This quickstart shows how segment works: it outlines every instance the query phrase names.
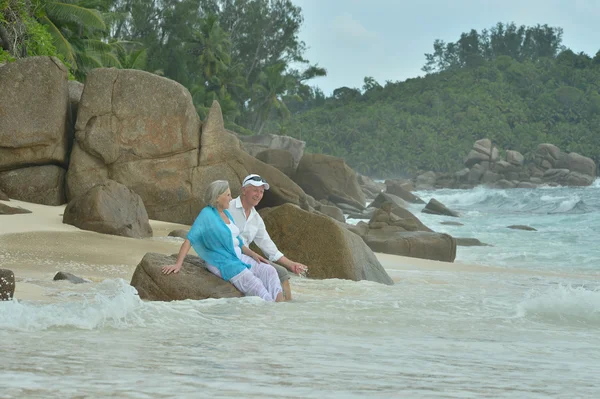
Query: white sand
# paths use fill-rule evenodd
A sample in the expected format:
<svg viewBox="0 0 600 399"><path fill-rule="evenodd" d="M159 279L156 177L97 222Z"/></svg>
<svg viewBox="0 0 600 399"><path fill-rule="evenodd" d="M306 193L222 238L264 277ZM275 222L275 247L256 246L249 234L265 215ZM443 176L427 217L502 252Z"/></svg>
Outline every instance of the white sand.
<svg viewBox="0 0 600 399"><path fill-rule="evenodd" d="M128 281L140 260L148 251L169 254L177 253L181 244L181 239L166 237L170 231L178 229L188 229L189 226L159 221L150 221L155 237L146 239L137 239L101 234L82 230L70 225L62 224L62 216L65 206L47 206L13 200L1 202L14 207L19 206L33 212L30 214L0 215L0 268L12 270L15 274L16 282L15 298L33 300L46 300L68 283L51 281L58 271L69 272L92 281L101 281L107 278L122 278Z"/></svg>

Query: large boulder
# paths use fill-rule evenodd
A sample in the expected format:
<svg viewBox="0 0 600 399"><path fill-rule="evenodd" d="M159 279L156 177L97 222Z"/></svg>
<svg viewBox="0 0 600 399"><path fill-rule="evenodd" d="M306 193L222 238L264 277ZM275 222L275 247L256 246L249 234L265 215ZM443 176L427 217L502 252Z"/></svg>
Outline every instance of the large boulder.
<svg viewBox="0 0 600 399"><path fill-rule="evenodd" d="M236 136L225 129L219 104L214 102L200 131L200 122L188 90L179 83L142 71L107 69L96 69L88 74L79 109L74 143L67 175L67 196L69 200L81 195L95 185L111 180L125 185L141 196L150 218L180 223L191 224L204 205L203 199L206 188L212 181L219 179L228 180L234 196L239 193L242 179L249 173L258 173L267 179L272 188L265 195L261 205L270 206L288 202L300 204L305 196L303 190L281 172L244 152Z"/></svg>
<svg viewBox="0 0 600 399"><path fill-rule="evenodd" d="M424 213L438 215L443 215L455 217L461 216L456 212L449 209L443 204L436 199L432 198L423 209L422 212Z"/></svg>
<svg viewBox="0 0 600 399"><path fill-rule="evenodd" d="M373 199L376 195L385 190L385 184L383 183L374 181L372 178L357 173L357 176L359 185L363 191L363 194L366 190L370 195L368 196Z"/></svg>
<svg viewBox="0 0 600 399"><path fill-rule="evenodd" d="M153 301L167 301L191 299L196 300L211 298L231 298L244 296L233 285L209 272L205 267L205 263L200 257L187 255L181 269L178 273L166 275L162 274L162 267L176 263L177 256L154 253L147 253L136 267L132 277L131 284L138 292L141 299Z"/></svg>
<svg viewBox="0 0 600 399"><path fill-rule="evenodd" d="M294 180L306 193L312 196L317 200L328 199L336 203L342 202L347 203L343 199L347 197L364 207L366 199L359 185L356 172L349 167L342 158L321 154L313 154L305 153L298 166Z"/></svg>
<svg viewBox="0 0 600 399"><path fill-rule="evenodd" d="M286 256L309 266L309 277L318 279L337 278L353 280L368 280L385 284L393 284L392 280L385 271L373 253L359 236L346 229L344 225L327 217L307 212L291 204L287 204L274 208L264 209L260 211L270 235L279 248Z"/></svg>
<svg viewBox="0 0 600 399"><path fill-rule="evenodd" d="M408 231L424 231L431 232L432 230L426 226L413 214L395 200L393 195L383 193L382 192L370 207L374 206L378 202L377 209L371 216L370 225L372 226L373 222L382 222L383 213L377 211L381 210L388 214L386 222L388 224L393 224L398 225L397 221L402 220L401 225ZM378 201L379 198L390 198L386 201ZM414 226L414 228L408 228L404 225ZM403 201L397 197L396 198L401 201Z"/></svg>
<svg viewBox="0 0 600 399"><path fill-rule="evenodd" d="M585 157L577 153L572 152L568 154L561 153L558 159L555 164L555 169L567 169L571 172L575 172L581 174L589 176L593 178L596 176L596 165L594 161L589 157Z"/></svg>
<svg viewBox="0 0 600 399"><path fill-rule="evenodd" d="M239 138L242 142L242 148L251 155L254 156L265 150L270 149L284 150L289 152L292 156L293 160L293 169L295 170L304 154L305 142L288 136L280 136L272 134L261 134L263 135L243 136L239 136Z"/></svg>
<svg viewBox="0 0 600 399"><path fill-rule="evenodd" d="M392 212L390 208L395 205L387 204L384 208L375 210L368 223L370 229L384 229L390 227L399 227L403 231L417 231L421 230L425 231L422 226L423 226L417 218L402 218Z"/></svg>
<svg viewBox="0 0 600 399"><path fill-rule="evenodd" d="M436 175L434 171L429 171L424 173L417 176L415 184L416 186L416 190L431 190L435 188L436 180Z"/></svg>
<svg viewBox="0 0 600 399"><path fill-rule="evenodd" d="M292 177L295 171L294 160L292 155L289 151L280 149L267 149L257 154L256 158L261 161L276 168L289 177Z"/></svg>
<svg viewBox="0 0 600 399"><path fill-rule="evenodd" d="M5 193L0 189L0 200L3 201L8 201L10 200L8 195Z"/></svg>
<svg viewBox="0 0 600 399"><path fill-rule="evenodd" d="M10 270L4 269L0 269L0 301L12 300L15 290L15 280L14 273Z"/></svg>
<svg viewBox="0 0 600 399"><path fill-rule="evenodd" d="M68 129L68 71L58 59L53 57L30 57L0 66L0 146L0 171L26 166L49 164L65 164L68 145L67 141Z"/></svg>
<svg viewBox="0 0 600 399"><path fill-rule="evenodd" d="M582 174L577 172L573 172L567 169L549 169L544 172L542 179L544 183L554 183L559 185L568 186L588 186L592 184L595 178L586 174Z"/></svg>
<svg viewBox="0 0 600 399"><path fill-rule="evenodd" d="M121 183L133 189L142 197L152 218L182 222L190 220L190 209L193 203L191 188L192 170L198 163L198 154L200 121L187 89L176 82L147 72L133 70L95 69L87 75L85 87L80 101L75 134L76 138L67 175L67 195L69 200L83 194L94 185L110 179Z"/></svg>
<svg viewBox="0 0 600 399"><path fill-rule="evenodd" d="M408 204L401 198L395 195L386 192L382 192L378 194L378 195L371 204L368 205L369 209L371 207L380 208L384 204L388 202L393 203L399 207L408 208Z"/></svg>
<svg viewBox="0 0 600 399"><path fill-rule="evenodd" d="M512 150L507 150L506 153L506 161L510 164L518 167L523 166L524 162L524 157L520 152Z"/></svg>
<svg viewBox="0 0 600 399"><path fill-rule="evenodd" d="M390 194L394 195L410 203L420 204L424 204L424 201L409 191L401 184L396 181L392 180L386 180L386 192Z"/></svg>
<svg viewBox="0 0 600 399"><path fill-rule="evenodd" d="M377 228L373 228L371 223L360 222L355 226L348 225L347 228L360 236L364 241L373 251L378 252L404 256L435 260L453 262L456 256L456 240L448 234L423 231L406 230L403 226L395 225L378 226Z"/></svg>
<svg viewBox="0 0 600 399"><path fill-rule="evenodd" d="M544 171L548 169L554 168L557 161L560 158L561 152L559 148L552 144L547 143L539 144L534 154L535 165Z"/></svg>
<svg viewBox="0 0 600 399"><path fill-rule="evenodd" d="M63 215L63 223L73 225L84 230L94 231L99 233L116 235L137 238L152 237L152 231L142 199L134 192L125 186L113 181L108 181L92 188L87 192L68 203Z"/></svg>
<svg viewBox="0 0 600 399"><path fill-rule="evenodd" d="M43 165L23 168L0 172L0 188L11 198L27 202L54 206L66 203L64 185L66 171L61 167L54 165Z"/></svg>
<svg viewBox="0 0 600 399"><path fill-rule="evenodd" d="M207 117L202 126L201 149L199 157L199 166L195 168L192 183L194 197L198 199L203 207L202 199L207 186L213 181L219 179L228 180L234 197L239 194L243 178L250 173L258 174L268 181L270 188L261 200L260 207L270 207L288 203L300 205L308 202L307 196L302 189L287 176L275 167L265 164L241 149L241 144L235 134L225 129L220 105L215 101L210 109ZM194 219L200 209L196 209L194 215ZM194 222L192 217L188 224Z"/></svg>
<svg viewBox="0 0 600 399"><path fill-rule="evenodd" d="M499 153L497 147L493 145L490 139L485 138L475 142L472 149L467 156L464 161L465 166L469 168L478 163L484 162L496 162L499 158Z"/></svg>

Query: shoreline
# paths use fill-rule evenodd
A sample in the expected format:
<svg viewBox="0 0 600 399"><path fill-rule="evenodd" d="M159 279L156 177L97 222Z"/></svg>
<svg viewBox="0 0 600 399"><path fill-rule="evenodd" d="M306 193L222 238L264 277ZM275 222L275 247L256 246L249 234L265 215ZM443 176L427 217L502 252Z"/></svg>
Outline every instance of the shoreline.
<svg viewBox="0 0 600 399"><path fill-rule="evenodd" d="M153 220L149 220L154 232L152 238L138 239L102 234L83 230L62 223L62 214L66 205L58 206L48 206L13 200L1 202L13 206L20 206L33 212L29 214L2 215L0 227L0 268L12 270L15 274L16 285L15 298L19 300L52 302L54 297L65 291L79 290L81 285L76 285L69 282L54 282L53 277L59 271L68 272L93 282L119 278L129 282L138 263L147 252L154 252L176 254L181 244L181 239L168 237L170 231L178 229L189 229L187 225ZM582 274L508 268L461 263L453 263L379 253L375 254L386 271L395 282L407 280L407 272L499 273L504 273L537 276L600 278ZM430 283L439 283L431 279Z"/></svg>

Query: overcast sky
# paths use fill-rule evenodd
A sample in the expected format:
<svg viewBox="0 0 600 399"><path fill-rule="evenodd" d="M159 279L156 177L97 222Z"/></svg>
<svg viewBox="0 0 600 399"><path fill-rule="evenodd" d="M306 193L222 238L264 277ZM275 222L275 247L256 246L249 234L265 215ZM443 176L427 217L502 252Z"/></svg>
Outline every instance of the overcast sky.
<svg viewBox="0 0 600 399"><path fill-rule="evenodd" d="M303 9L304 23L300 36L309 48L305 56L313 63L317 63L328 70L328 77L313 80L312 84L320 87L329 95L335 88L343 86L361 88L364 76L372 76L383 85L386 80L399 81L422 75L421 68L425 62L424 53L432 53L434 39L455 42L462 33L474 28L478 31L494 26L498 22L514 22L518 25L532 26L539 23L564 28L563 44L576 52L582 51L593 57L600 48L600 0L374 0L293 0Z"/></svg>

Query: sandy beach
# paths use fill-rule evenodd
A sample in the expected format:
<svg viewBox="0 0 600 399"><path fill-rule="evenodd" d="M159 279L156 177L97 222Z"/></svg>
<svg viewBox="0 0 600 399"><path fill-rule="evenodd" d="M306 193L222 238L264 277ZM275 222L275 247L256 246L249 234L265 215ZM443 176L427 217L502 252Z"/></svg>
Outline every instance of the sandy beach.
<svg viewBox="0 0 600 399"><path fill-rule="evenodd" d="M65 293L85 289L85 285L79 286L66 282L54 282L53 277L59 271L68 272L93 282L99 282L108 279L120 278L129 282L137 264L147 252L155 252L173 254L178 252L182 240L167 236L171 230L186 229L190 226L159 221L151 221L154 237L145 239L136 239L102 234L81 230L73 226L62 223L62 216L65 206L47 206L12 200L5 203L13 207L17 206L33 211L29 214L9 215L1 215L0 232L0 268L9 269L15 273L16 283L15 297L19 300L51 301L68 298ZM525 270L519 270L469 264L444 262L384 254L376 254L381 263L395 282L412 278L410 271L440 271L463 272L509 273L540 275L557 275L556 273ZM438 278L426 277L426 283L444 283ZM418 280L423 283L423 275L419 273Z"/></svg>

